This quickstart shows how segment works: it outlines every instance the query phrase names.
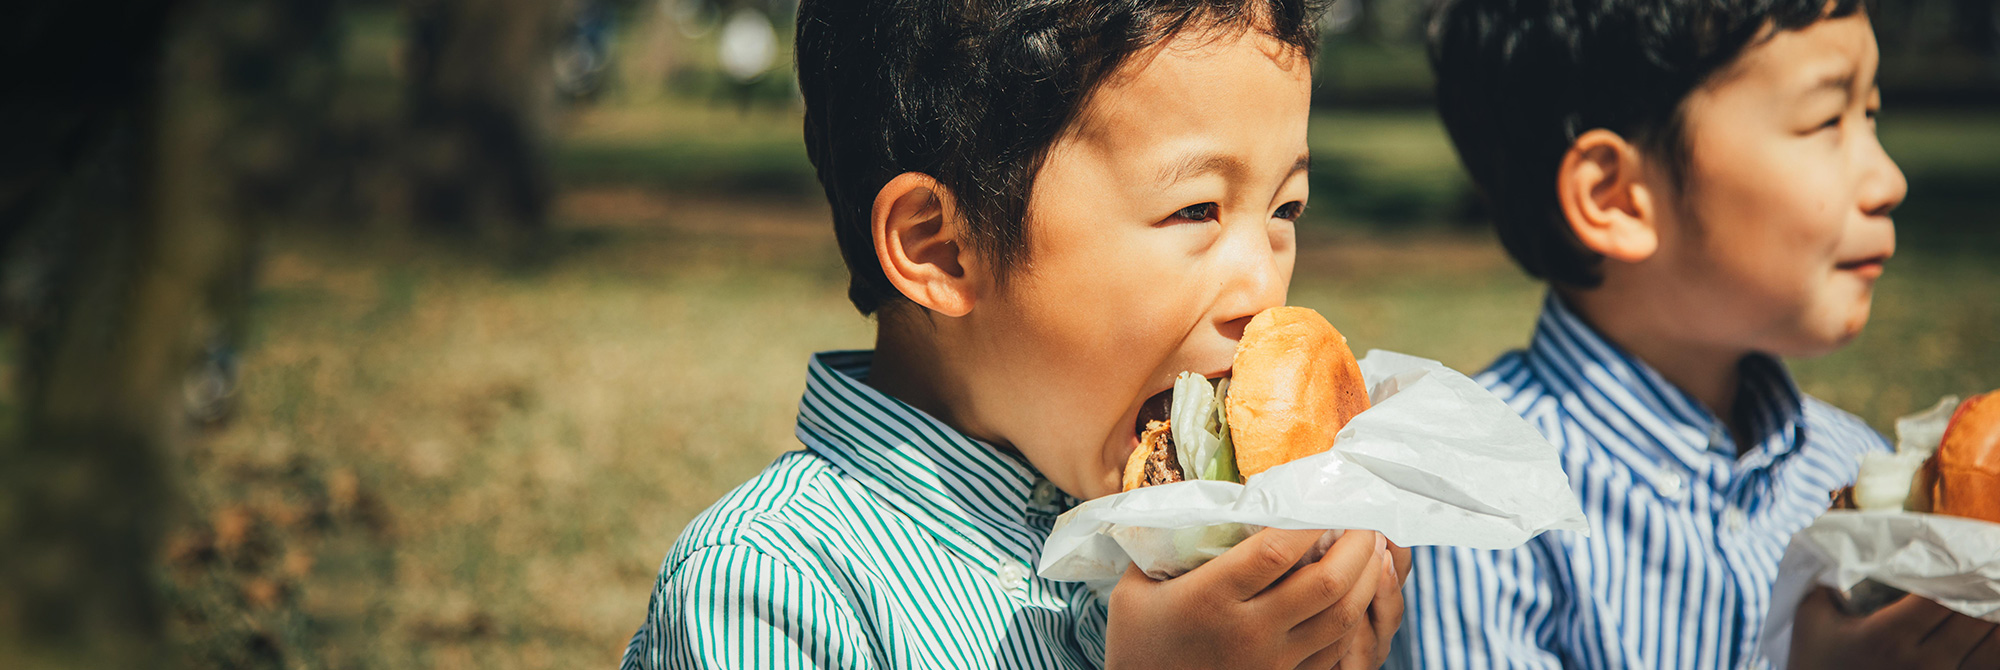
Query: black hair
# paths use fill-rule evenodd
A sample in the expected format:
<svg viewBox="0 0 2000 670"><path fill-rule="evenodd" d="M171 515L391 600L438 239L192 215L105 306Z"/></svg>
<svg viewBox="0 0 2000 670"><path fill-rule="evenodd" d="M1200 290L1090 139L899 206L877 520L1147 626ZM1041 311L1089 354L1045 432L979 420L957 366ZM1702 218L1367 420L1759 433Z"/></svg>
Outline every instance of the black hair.
<svg viewBox="0 0 2000 670"><path fill-rule="evenodd" d="M1032 182L1047 152L1078 113L1088 94L1126 59L1187 29L1253 29L1263 31L1311 56L1316 48L1320 0L805 0L798 8L796 50L798 78L805 105L804 135L807 150L831 206L836 238L850 273L849 299L865 315L903 297L887 280L876 257L870 227L871 210L879 189L898 174L914 171L931 176L947 190L966 221L966 244L1004 281L1028 249L1026 211Z"/></svg>
<svg viewBox="0 0 2000 670"><path fill-rule="evenodd" d="M1560 210L1555 185L1561 162L1575 140L1590 129L1607 129L1639 145L1665 164L1674 183L1683 184L1688 160L1682 103L1754 43L1780 31L1798 30L1827 17L1847 16L1860 8L1858 0L1446 0L1434 13L1428 32L1439 112L1460 157L1484 197L1504 247L1528 274L1559 284L1585 288L1598 286L1601 257L1582 246Z"/></svg>

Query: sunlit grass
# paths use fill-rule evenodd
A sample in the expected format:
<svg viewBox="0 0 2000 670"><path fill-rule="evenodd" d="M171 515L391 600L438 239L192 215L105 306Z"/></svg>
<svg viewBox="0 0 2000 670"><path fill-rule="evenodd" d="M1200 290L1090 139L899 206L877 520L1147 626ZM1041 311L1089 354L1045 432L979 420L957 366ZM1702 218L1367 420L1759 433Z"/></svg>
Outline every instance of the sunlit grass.
<svg viewBox="0 0 2000 670"><path fill-rule="evenodd" d="M352 658L369 666L532 668L609 664L642 615L651 579L665 548L687 519L794 443L790 426L808 352L868 345L868 324L846 305L840 285L828 280L822 248L765 248L702 235L627 232L532 275L509 274L472 260L398 250L356 250L323 238L280 236L265 267L256 345L245 358L240 419L202 445L190 465L197 546L244 516L275 550L272 559L246 569L233 559L181 561L190 603L215 595L198 591L271 581L293 592L247 608L290 659ZM288 509L324 510L331 477L351 477L359 496L378 505L382 529L370 535L352 514L329 514L323 524L300 524ZM228 645L244 635L234 620L190 625L191 638ZM289 574L279 558L294 550L332 558Z"/></svg>

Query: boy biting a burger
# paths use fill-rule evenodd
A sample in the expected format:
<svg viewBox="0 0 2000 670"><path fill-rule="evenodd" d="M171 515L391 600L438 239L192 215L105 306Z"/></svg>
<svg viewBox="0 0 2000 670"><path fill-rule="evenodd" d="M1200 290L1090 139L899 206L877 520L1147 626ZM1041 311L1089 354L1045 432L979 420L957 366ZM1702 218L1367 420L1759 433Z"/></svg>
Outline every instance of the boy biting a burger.
<svg viewBox="0 0 2000 670"><path fill-rule="evenodd" d="M1263 531L1195 570L1163 582L1131 571L1106 598L1079 584L1038 579L1032 566L1056 516L1077 501L1115 493L1139 440L1140 408L1194 370L1198 386L1226 376L1252 317L1284 303L1294 257L1294 223L1307 201L1307 116L1316 12L1308 0L808 0L800 4L796 48L808 151L827 194L857 309L877 319L876 349L813 356L796 432L806 448L787 454L691 522L669 552L623 667L1114 667L1375 668L1401 616L1402 553L1373 532L1346 532L1321 558L1298 565L1322 534L1316 531Z"/></svg>
<svg viewBox="0 0 2000 670"><path fill-rule="evenodd" d="M1507 252L1551 287L1529 348L1502 356L1480 379L1555 442L1592 526L1590 536L1550 532L1508 552L1432 546L1418 549L1398 657L1412 667L1655 668L1760 667L1756 651L1779 561L1790 538L1828 508L1827 492L1853 481L1863 454L1888 450L1888 443L1856 418L1800 392L1778 357L1826 354L1851 340L1867 322L1873 286L1895 247L1890 213L1905 196L1906 182L1875 136L1877 48L1868 17L1857 0L1753 0L1722 2L1663 0L1449 0L1435 15L1431 36L1440 112L1463 162L1486 198ZM1793 667L2000 667L2000 636L1992 625L1912 596L1865 617L1845 616L1822 591L1800 605L1791 656Z"/></svg>

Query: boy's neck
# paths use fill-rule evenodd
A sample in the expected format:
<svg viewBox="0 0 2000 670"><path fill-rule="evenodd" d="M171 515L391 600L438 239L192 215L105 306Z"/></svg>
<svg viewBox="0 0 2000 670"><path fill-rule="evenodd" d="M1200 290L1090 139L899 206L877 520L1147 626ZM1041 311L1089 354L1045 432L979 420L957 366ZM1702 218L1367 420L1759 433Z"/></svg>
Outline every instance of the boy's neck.
<svg viewBox="0 0 2000 670"><path fill-rule="evenodd" d="M1591 290L1559 290L1560 294L1572 310L1601 336L1651 367L1670 383L1699 402L1732 433L1740 453L1748 447L1745 438L1748 432L1734 410L1741 386L1741 362L1751 351L1674 338L1671 329L1646 321L1628 308L1635 303L1629 298Z"/></svg>
<svg viewBox="0 0 2000 670"><path fill-rule="evenodd" d="M935 326L926 319L926 314L913 314L885 309L877 314L877 335L873 357L866 384L884 394L901 401L975 438L992 440L974 433L952 409L963 394L963 389L946 382L954 377L952 362L937 346Z"/></svg>

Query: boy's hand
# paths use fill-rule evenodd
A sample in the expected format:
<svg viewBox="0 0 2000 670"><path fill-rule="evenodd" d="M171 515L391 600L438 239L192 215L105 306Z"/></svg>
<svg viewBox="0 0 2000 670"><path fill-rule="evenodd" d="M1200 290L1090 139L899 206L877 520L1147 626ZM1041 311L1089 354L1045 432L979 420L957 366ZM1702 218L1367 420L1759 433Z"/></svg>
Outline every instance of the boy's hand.
<svg viewBox="0 0 2000 670"><path fill-rule="evenodd" d="M1383 564L1385 573L1378 585L1374 600L1369 606L1366 635L1357 632L1357 640L1367 642L1350 650L1339 666L1341 670L1375 670L1385 663L1391 648L1391 641L1400 625L1404 608L1402 588L1411 567L1409 549L1388 542L1387 550L1394 566ZM1305 667L1317 667L1308 662Z"/></svg>
<svg viewBox="0 0 2000 670"><path fill-rule="evenodd" d="M1791 669L1843 668L1905 668L2000 669L2000 636L1995 624L1955 612L1932 601L1909 595L1865 617L1848 616L1837 608L1830 590L1821 587L1810 593L1797 610L1791 647Z"/></svg>
<svg viewBox="0 0 2000 670"><path fill-rule="evenodd" d="M1378 532L1349 530L1340 537L1320 560L1290 571L1324 532L1264 529L1215 559L1175 579L1156 582L1135 568L1129 569L1111 597L1106 635L1106 668L1334 668L1352 652L1361 651L1378 665L1401 614L1400 591L1371 618L1371 603L1383 594L1382 582L1391 574L1384 564L1389 555Z"/></svg>

